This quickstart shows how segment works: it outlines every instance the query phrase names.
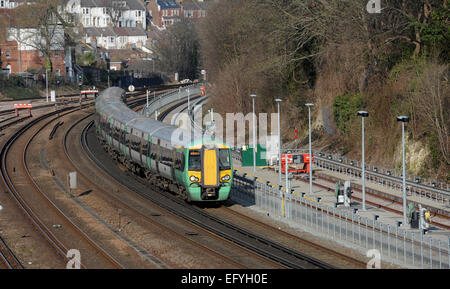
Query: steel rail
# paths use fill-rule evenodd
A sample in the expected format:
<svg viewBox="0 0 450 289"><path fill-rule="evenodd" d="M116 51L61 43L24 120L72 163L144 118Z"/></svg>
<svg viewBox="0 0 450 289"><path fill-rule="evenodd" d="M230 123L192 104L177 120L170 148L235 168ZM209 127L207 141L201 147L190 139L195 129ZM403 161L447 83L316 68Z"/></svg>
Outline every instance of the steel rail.
<svg viewBox="0 0 450 289"><path fill-rule="evenodd" d="M18 259L7 245L4 240L0 237L0 261L6 265L7 269L22 269L24 268L20 261Z"/></svg>
<svg viewBox="0 0 450 289"><path fill-rule="evenodd" d="M17 190L14 185L7 171L6 167L6 157L8 152L12 145L18 138L21 135L28 129L40 121L44 119L52 116L56 114L74 108L66 108L61 110L40 116L19 129L16 133L5 142L0 152L1 164L1 175L2 179L8 190L11 194L19 206L26 215L37 229L48 241L57 251L61 255L65 258L67 258L66 255L67 249L39 218Z"/></svg>
<svg viewBox="0 0 450 289"><path fill-rule="evenodd" d="M412 187L416 187L420 189L442 194L447 196L450 197L450 192L446 190L436 188L420 184L415 183L410 181L406 181L406 184ZM343 168L355 170L361 172L362 172L362 168L346 164L341 163L338 161L332 160L325 158L317 156L314 156L316 159L339 166ZM388 180L401 183L402 179L398 177L391 176L367 170L365 170L366 175L371 175L382 178Z"/></svg>
<svg viewBox="0 0 450 289"><path fill-rule="evenodd" d="M233 265L241 269L245 269L248 268L240 264L219 252L206 246L192 240L173 230L169 227L160 224L154 221L146 215L131 207L115 196L107 193L113 199L129 210L133 211L146 221L162 229L192 245L202 249L223 260L228 263ZM78 167L70 156L67 147L67 143L66 139L68 134L73 128L86 119L93 116L90 114L76 121L67 131L64 138L64 148L66 156L70 161L73 167L83 175L90 182L95 186L98 186L94 183L92 183L82 170ZM81 145L85 151L88 157L94 154L90 151L84 138L80 138ZM103 168L99 167L94 161L94 165L100 170L103 171ZM103 190L100 187L99 190Z"/></svg>
<svg viewBox="0 0 450 289"><path fill-rule="evenodd" d="M330 265L301 253L295 251L272 241L247 231L239 227L219 219L211 215L180 200L174 196L166 193L150 194L141 191L122 179L116 176L110 175L122 184L143 197L174 214L186 219L192 223L216 234L230 241L257 253L269 259L291 268L297 268L301 269L308 268L322 268L326 269L335 268ZM84 129L82 133L82 137L87 144L87 132L92 126L94 122L92 120ZM170 113L170 111L187 102L172 105L171 109L167 109L158 119L162 119ZM107 173L108 171L104 164L99 161L92 153L91 156L92 160ZM136 180L147 187L149 183L137 179Z"/></svg>
<svg viewBox="0 0 450 289"><path fill-rule="evenodd" d="M26 160L26 156L28 148L35 137L46 127L56 119L52 119L39 128L37 132L29 139L25 146L22 157L23 164L25 168L26 175L29 180L32 184L36 191L40 193L40 194L55 211L61 217L84 239L97 251L101 253L109 262L119 269L123 269L125 267L119 262L110 254L98 244L67 216L45 193L36 182L29 171L28 164ZM80 109L78 108L68 113L72 113ZM59 118L63 115L59 115L58 118Z"/></svg>

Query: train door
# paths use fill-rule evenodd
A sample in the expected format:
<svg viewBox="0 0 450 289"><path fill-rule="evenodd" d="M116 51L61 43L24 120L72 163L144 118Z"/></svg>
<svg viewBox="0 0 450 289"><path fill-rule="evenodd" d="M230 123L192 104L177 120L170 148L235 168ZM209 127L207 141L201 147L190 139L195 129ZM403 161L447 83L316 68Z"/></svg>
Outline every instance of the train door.
<svg viewBox="0 0 450 289"><path fill-rule="evenodd" d="M158 142L158 138L154 137L151 138L150 147L151 165L151 169L157 172L159 172L158 163L159 147Z"/></svg>
<svg viewBox="0 0 450 289"><path fill-rule="evenodd" d="M202 185L206 187L214 187L218 186L219 182L219 177L218 156L217 149L208 149L204 148L202 156Z"/></svg>
<svg viewBox="0 0 450 289"><path fill-rule="evenodd" d="M172 151L170 143L164 140L160 140L159 144L160 152L159 157L160 155L160 159L158 163L159 174L164 177L168 178L169 179L173 179L173 151Z"/></svg>
<svg viewBox="0 0 450 289"><path fill-rule="evenodd" d="M140 164L141 163L140 152L140 146L141 132L138 130L134 128L131 129L132 133L129 135L131 136L130 143L130 149L131 159L135 162Z"/></svg>

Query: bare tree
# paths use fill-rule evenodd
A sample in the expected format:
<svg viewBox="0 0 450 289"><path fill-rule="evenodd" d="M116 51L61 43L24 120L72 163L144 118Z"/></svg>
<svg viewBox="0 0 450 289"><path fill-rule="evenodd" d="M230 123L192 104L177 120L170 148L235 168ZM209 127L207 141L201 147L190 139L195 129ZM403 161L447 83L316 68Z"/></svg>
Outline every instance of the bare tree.
<svg viewBox="0 0 450 289"><path fill-rule="evenodd" d="M123 12L129 9L127 6L127 2L125 1L113 0L111 3L111 7L106 7L106 11L111 20L112 25L116 27L120 26L119 25L119 22L122 16L123 16Z"/></svg>
<svg viewBox="0 0 450 289"><path fill-rule="evenodd" d="M17 41L20 46L27 47L37 50L45 56L46 62L46 67L52 71L52 64L51 55L53 50L63 50L65 45L66 40L71 39L71 35L70 30L74 27L71 21L72 17L66 14L62 6L64 2L61 0L36 0L31 3L26 3L14 9L14 18L15 23L8 28L8 38Z"/></svg>
<svg viewBox="0 0 450 289"><path fill-rule="evenodd" d="M414 90L411 95L412 105L417 117L416 121L423 121L425 125L425 129L429 129L436 135L439 145L439 149L442 154L443 160L447 165L450 164L450 113L449 109L450 103L450 91L448 83L449 71L449 66L444 64L440 64L435 60L427 65L422 73L414 84Z"/></svg>

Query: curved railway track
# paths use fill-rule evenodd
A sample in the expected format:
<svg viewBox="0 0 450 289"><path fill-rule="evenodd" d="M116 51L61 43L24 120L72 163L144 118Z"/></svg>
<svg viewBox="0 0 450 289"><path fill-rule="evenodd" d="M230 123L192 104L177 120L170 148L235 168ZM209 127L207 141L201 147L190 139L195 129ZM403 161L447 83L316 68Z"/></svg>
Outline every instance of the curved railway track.
<svg viewBox="0 0 450 289"><path fill-rule="evenodd" d="M164 213L164 217L157 213L158 219L164 218L164 219L170 218L171 220L169 224L174 222L179 223L183 223L184 231L194 236L198 235L202 236L201 239L186 236L186 233L179 232L179 229L167 225L163 222L154 220L152 213L148 215L133 207L121 200L118 196L99 188L92 182L90 187L110 198L115 204L131 212L137 217L145 222L152 227L156 227L163 230L168 233L173 237L179 239L182 243L192 245L198 250L206 253L225 262L234 268L250 268L243 264L242 260L254 259L253 266L258 263L262 266L266 264L271 268L283 268L274 262L270 262L247 250L237 247L233 244L223 240L207 231L203 230L172 214L170 212ZM80 119L69 128L66 133L64 143L67 158L71 160L72 166L82 175L88 178L83 171L72 158L68 149L66 139L71 130L78 126L82 125L92 115ZM232 250L234 251L233 257L228 256L217 249L218 245L227 251L233 246ZM139 201L147 207L155 207L148 200L130 192L132 194L139 197ZM81 137L79 140L84 142L79 144L84 148L88 147ZM236 256L241 256L241 261L238 263ZM119 184L115 187L122 187L123 185ZM105 174L106 179L110 177Z"/></svg>
<svg viewBox="0 0 450 289"><path fill-rule="evenodd" d="M23 269L24 267L14 254L6 244L2 238L0 236L0 264L2 263L6 270L7 269Z"/></svg>
<svg viewBox="0 0 450 289"><path fill-rule="evenodd" d="M3 148L0 156L2 164L2 177L11 194L22 209L38 230L44 236L63 258L67 258L66 254L72 248L68 245L68 241L63 241L61 235L57 235L50 227L48 223L50 219L65 224L64 228L67 228L66 234L70 233L72 238L76 238L77 247L89 248L92 254L100 253L107 263L111 264L113 268L123 268L123 266L93 240L66 215L58 207L39 186L31 175L28 166L26 158L28 148L33 139L47 126L55 120L65 114L71 113L79 109L68 108L61 111L53 112L42 116L25 125L8 140ZM21 151L21 161L19 169L22 169L23 175L17 178L15 158L9 158L9 152L17 153ZM42 207L36 204L36 196L39 196L40 201L46 203L47 208L44 212ZM48 121L46 120L55 114L59 114L59 116ZM37 128L41 121L46 122L41 127ZM80 265L83 268L88 268L82 261ZM31 131L31 136L26 135ZM91 254L85 254L86 257ZM34 198L29 196L34 195Z"/></svg>
<svg viewBox="0 0 450 289"><path fill-rule="evenodd" d="M105 164L96 158L96 157L90 150L91 145L88 140L88 133L96 134L93 131L93 122L90 122L85 128L82 134L82 141L90 157L95 163L119 182L141 196L168 211L185 219L198 226L216 234L232 242L257 253L284 266L291 268L334 268L328 264L299 252L290 249L266 238L259 236L230 223L224 221L194 206L188 204L168 192L156 193L149 192L145 188L150 185L143 180L135 178L136 183L131 183L119 175L113 174ZM188 102L184 101L172 106L164 111L159 117L160 120L169 114L172 110Z"/></svg>

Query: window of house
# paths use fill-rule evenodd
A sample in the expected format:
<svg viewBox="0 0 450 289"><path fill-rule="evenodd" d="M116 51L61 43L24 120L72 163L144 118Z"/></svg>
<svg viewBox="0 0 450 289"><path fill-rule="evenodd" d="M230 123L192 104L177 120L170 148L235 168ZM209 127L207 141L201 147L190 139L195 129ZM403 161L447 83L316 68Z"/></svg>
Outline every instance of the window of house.
<svg viewBox="0 0 450 289"><path fill-rule="evenodd" d="M56 76L59 76L57 77L61 76L61 74L60 69L56 69L55 72Z"/></svg>
<svg viewBox="0 0 450 289"><path fill-rule="evenodd" d="M55 57L59 57L60 55L59 56L59 51L56 50L55 53Z"/></svg>
<svg viewBox="0 0 450 289"><path fill-rule="evenodd" d="M5 7L4 4L5 4L4 1L0 1L0 7L3 7L1 8Z"/></svg>
<svg viewBox="0 0 450 289"><path fill-rule="evenodd" d="M110 43L113 43L114 42L114 38L112 37L110 37Z"/></svg>
<svg viewBox="0 0 450 289"><path fill-rule="evenodd" d="M5 53L6 58L10 58L10 52L8 49Z"/></svg>
<svg viewBox="0 0 450 289"><path fill-rule="evenodd" d="M106 8L104 8L102 10L104 15L105 13L106 15Z"/></svg>

